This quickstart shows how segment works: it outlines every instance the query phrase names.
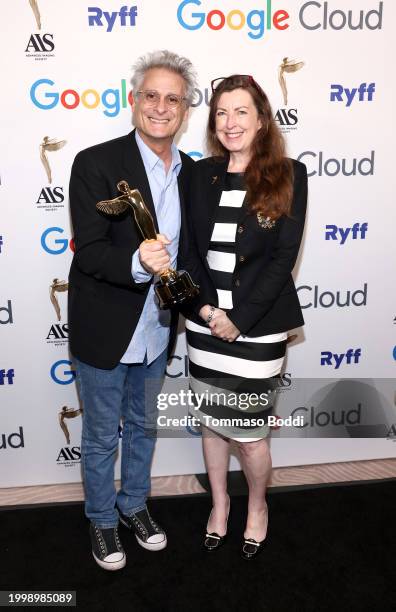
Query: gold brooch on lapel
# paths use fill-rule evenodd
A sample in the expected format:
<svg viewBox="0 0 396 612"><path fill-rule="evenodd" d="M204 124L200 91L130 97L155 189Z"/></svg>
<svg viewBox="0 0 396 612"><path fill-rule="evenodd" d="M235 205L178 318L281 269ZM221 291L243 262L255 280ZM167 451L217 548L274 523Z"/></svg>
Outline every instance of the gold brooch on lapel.
<svg viewBox="0 0 396 612"><path fill-rule="evenodd" d="M277 221L272 219L268 216L264 217L262 213L258 212L257 211L257 216L258 224L264 229L271 229L275 226L276 222Z"/></svg>
<svg viewBox="0 0 396 612"><path fill-rule="evenodd" d="M218 177L219 176L213 176L212 179L212 183L211 183L212 185L217 181Z"/></svg>

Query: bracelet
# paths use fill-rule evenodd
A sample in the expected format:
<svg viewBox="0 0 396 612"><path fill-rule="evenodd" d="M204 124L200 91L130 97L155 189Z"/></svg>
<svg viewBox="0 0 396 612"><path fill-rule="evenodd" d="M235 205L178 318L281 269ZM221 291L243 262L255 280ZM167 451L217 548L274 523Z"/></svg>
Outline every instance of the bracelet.
<svg viewBox="0 0 396 612"><path fill-rule="evenodd" d="M215 308L212 304L210 307L210 312L206 320L206 323L209 324L212 320L214 315L215 309Z"/></svg>

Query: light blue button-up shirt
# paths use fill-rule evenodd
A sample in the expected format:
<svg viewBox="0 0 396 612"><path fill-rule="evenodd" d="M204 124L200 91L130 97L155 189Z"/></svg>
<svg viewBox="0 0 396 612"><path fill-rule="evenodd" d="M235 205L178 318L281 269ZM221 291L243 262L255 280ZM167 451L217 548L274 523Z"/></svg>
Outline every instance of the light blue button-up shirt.
<svg viewBox="0 0 396 612"><path fill-rule="evenodd" d="M176 267L181 218L179 193L177 179L182 164L180 154L176 146L172 143L172 162L167 174L164 163L144 142L136 129L135 134L137 144L142 157L154 204L160 233L165 235L171 242L167 247L172 267ZM142 363L147 353L147 364L152 362L166 349L169 340L170 318L170 310L160 310L154 291L154 283L159 279L149 274L142 266L139 259L139 250L134 253L132 260L132 275L135 281L140 283L152 280L142 313L128 348L120 363Z"/></svg>

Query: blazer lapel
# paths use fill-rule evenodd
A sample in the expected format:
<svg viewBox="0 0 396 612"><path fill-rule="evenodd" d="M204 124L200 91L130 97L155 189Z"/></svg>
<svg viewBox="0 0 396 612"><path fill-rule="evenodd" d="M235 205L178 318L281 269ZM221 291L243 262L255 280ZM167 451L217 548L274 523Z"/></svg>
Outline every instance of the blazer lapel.
<svg viewBox="0 0 396 612"><path fill-rule="evenodd" d="M181 218L180 235L187 230L187 224L185 204L185 200L183 186L184 181L183 166L183 160L182 162L182 166L179 173L177 178L179 195L180 209ZM187 233L186 235L188 235L188 231Z"/></svg>
<svg viewBox="0 0 396 612"><path fill-rule="evenodd" d="M158 223L150 187L143 161L135 138L135 129L129 134L128 134L125 140L123 155L123 168L126 175L122 178L127 181L131 189L137 189L139 190L148 209L152 215L157 232L159 234Z"/></svg>
<svg viewBox="0 0 396 612"><path fill-rule="evenodd" d="M208 196L207 200L208 204L208 215L205 223L207 230L205 237L205 242L203 245L203 252L206 253L212 236L217 208L219 203L224 186L226 173L228 165L228 157L223 161L214 163L211 168L211 172L208 176L208 183L206 187Z"/></svg>

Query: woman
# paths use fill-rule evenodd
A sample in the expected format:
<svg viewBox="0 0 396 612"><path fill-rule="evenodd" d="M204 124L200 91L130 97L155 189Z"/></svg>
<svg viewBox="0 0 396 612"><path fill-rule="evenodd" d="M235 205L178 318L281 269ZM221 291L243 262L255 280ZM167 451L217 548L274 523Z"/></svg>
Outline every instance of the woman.
<svg viewBox="0 0 396 612"><path fill-rule="evenodd" d="M239 447L242 466L249 486L248 513L241 556L252 560L262 548L267 530L268 515L265 494L271 468L271 460L267 437L270 429L266 423L272 402L270 390L275 388L284 360L288 330L304 324L294 283L291 275L298 253L303 232L307 194L307 174L304 164L286 158L283 139L275 123L267 96L251 76L235 75L213 81L207 135L209 147L214 156L195 163L190 212L193 235L204 269L199 280L202 297L208 302L199 311L199 316L191 312L186 322L191 388L200 399L192 413L200 419L203 433L203 450L212 492L213 506L208 522L204 545L208 551L218 550L225 539L230 502L226 486L231 441Z"/></svg>

